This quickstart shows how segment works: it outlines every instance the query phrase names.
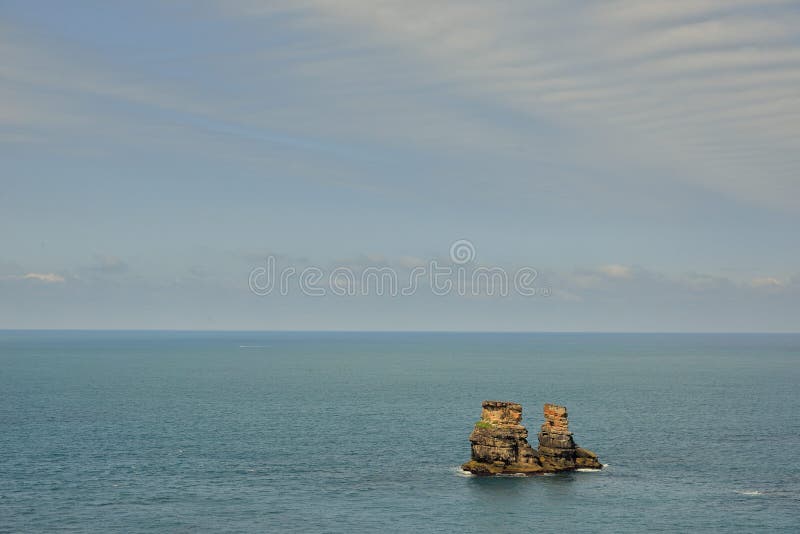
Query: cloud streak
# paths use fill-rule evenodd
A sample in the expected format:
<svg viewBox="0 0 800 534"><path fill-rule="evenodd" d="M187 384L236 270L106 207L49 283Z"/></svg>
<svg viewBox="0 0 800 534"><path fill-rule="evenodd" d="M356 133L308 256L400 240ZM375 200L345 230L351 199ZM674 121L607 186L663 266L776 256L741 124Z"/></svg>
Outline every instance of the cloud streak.
<svg viewBox="0 0 800 534"><path fill-rule="evenodd" d="M379 2L310 0L294 8L309 26L327 29L348 28L361 43L366 40L406 52L427 66L427 75L464 94L486 98L534 117L545 117L568 128L578 128L596 137L600 146L608 138L649 157L655 167L675 169L679 179L741 200L800 209L800 193L793 169L800 165L800 98L795 77L800 61L798 12L787 2L736 1L732 2L618 2L602 6L548 2L521 3L449 2ZM260 12L250 2L228 4L248 15Z"/></svg>
<svg viewBox="0 0 800 534"><path fill-rule="evenodd" d="M30 272L21 276L20 278L26 280L30 280L47 283L61 283L65 282L65 278L59 274L51 273L38 273Z"/></svg>
<svg viewBox="0 0 800 534"><path fill-rule="evenodd" d="M638 163L678 181L745 202L800 211L800 188L794 171L800 164L800 12L789 2L757 0L580 4L545 1L518 3L327 0L300 0L286 5L234 0L217 3L215 9L252 28L271 28L278 16L284 26L316 38L266 50L249 50L231 57L208 55L199 61L222 76L240 76L256 93L274 83L266 73L276 60L288 65L281 74L309 98L335 98L336 108L319 107L307 112L304 105L265 106L244 94L244 107L173 79L144 77L106 64L63 57L4 25L0 70L6 81L0 88L0 136L13 142L36 141L51 131L103 129L106 135L150 137L155 133L165 146L228 143L227 152L245 158L269 158L242 150L244 144L273 145L287 161L293 151L365 165L364 152L341 140L344 133L355 144L379 140L404 146L466 148L508 153L513 145L545 145L528 131L476 117L435 101L455 95L467 102L509 110L536 122L546 121L575 139L562 157L578 157L610 170ZM161 115L155 125L136 117L81 112L83 98L116 100ZM534 149L511 157L532 162L543 155ZM163 114L174 113L173 120L165 121ZM436 98L417 97L423 92Z"/></svg>

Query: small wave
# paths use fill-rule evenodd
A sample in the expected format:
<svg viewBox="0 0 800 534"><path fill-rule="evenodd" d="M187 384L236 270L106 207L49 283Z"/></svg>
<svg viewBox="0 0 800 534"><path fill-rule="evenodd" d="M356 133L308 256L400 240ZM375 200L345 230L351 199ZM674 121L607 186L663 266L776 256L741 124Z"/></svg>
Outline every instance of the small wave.
<svg viewBox="0 0 800 534"><path fill-rule="evenodd" d="M747 496L757 496L764 495L764 492L756 490L737 490L736 493Z"/></svg>
<svg viewBox="0 0 800 534"><path fill-rule="evenodd" d="M453 470L457 476L468 477L473 477L477 476L468 471L464 470L457 466L453 468Z"/></svg>
<svg viewBox="0 0 800 534"><path fill-rule="evenodd" d="M600 472L601 470L602 469L594 468L579 468L575 470L578 472Z"/></svg>

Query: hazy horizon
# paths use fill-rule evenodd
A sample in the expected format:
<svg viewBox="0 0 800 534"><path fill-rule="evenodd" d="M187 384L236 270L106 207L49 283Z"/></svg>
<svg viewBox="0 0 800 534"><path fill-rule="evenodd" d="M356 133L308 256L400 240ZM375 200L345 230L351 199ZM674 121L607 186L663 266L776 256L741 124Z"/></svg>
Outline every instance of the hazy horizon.
<svg viewBox="0 0 800 534"><path fill-rule="evenodd" d="M588 335L602 334L613 335L707 335L778 336L782 335L795 336L800 335L800 331L753 331L749 332L739 331L649 331L565 331L481 330L330 330L319 329L315 330L254 330L232 329L151 329L73 328L59 329L37 328L18 328L14 329L2 328L0 332L44 332L65 333L70 332L149 333L205 333L280 334L304 333L311 334L408 334L492 334L505 335L509 334L532 335L536 334L547 335L551 334Z"/></svg>

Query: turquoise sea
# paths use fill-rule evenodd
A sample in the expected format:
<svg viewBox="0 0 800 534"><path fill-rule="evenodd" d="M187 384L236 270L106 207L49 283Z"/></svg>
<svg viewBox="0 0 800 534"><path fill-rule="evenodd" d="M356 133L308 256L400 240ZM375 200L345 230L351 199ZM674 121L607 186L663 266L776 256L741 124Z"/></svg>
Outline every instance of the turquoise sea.
<svg viewBox="0 0 800 534"><path fill-rule="evenodd" d="M799 532L800 512L800 335L572 334L80 332L4 331L0 333L0 532L482 532L752 532ZM607 467L602 471L527 478L482 479L463 475L457 466L469 458L468 436L484 399L511 400L524 404L524 422L535 435L544 401L567 405L576 442L597 452Z"/></svg>

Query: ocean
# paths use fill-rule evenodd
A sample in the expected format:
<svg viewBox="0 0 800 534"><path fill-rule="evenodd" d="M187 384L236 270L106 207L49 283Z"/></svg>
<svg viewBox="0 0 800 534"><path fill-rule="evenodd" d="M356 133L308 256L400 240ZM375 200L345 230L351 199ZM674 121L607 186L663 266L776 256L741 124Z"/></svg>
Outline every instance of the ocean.
<svg viewBox="0 0 800 534"><path fill-rule="evenodd" d="M746 532L750 531L799 532L800 523L800 335L700 334L295 333L195 332L0 331L0 532L481 532ZM576 443L596 452L606 467L602 470L525 478L480 478L466 475L457 467L471 456L467 438L486 398L523 403L523 421L535 439L545 401L567 405Z"/></svg>

